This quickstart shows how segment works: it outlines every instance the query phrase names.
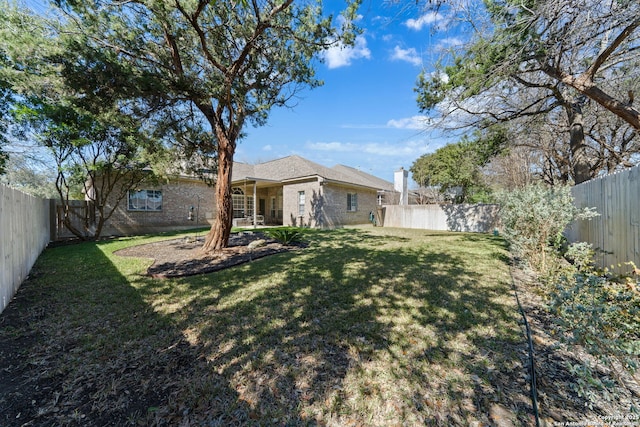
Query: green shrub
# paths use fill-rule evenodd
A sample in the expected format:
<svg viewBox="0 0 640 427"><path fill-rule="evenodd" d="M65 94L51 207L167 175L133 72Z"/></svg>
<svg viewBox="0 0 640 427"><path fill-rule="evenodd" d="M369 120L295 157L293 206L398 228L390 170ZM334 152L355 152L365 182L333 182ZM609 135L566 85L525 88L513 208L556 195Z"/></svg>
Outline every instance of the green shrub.
<svg viewBox="0 0 640 427"><path fill-rule="evenodd" d="M267 234L272 238L283 244L292 244L301 242L303 238L303 233L301 229L296 227L282 227L284 228L279 228L268 230Z"/></svg>
<svg viewBox="0 0 640 427"><path fill-rule="evenodd" d="M626 371L640 387L640 379L636 373L640 363L640 284L638 278L628 277L613 278L598 274L590 268L584 266L575 275L562 277L555 285L555 289L550 296L550 308L557 317L559 324L566 333L565 340L568 344L576 344L581 346L610 370L607 378L596 374L596 369L586 360L582 360L569 368L575 373L578 381L574 386L575 392L588 399L595 399L599 396L593 392L595 388L606 391L609 396L615 396L617 385L623 385L622 372Z"/></svg>
<svg viewBox="0 0 640 427"><path fill-rule="evenodd" d="M549 256L555 255L563 240L562 233L573 219L593 217L595 213L591 210L587 209L580 211L575 207L569 186L561 186L549 187L542 184L536 184L508 192L503 192L497 196L501 205L500 215L503 227L503 234L510 244L512 252L517 256L527 261L535 269L541 272L546 270Z"/></svg>
<svg viewBox="0 0 640 427"><path fill-rule="evenodd" d="M564 255L566 259L572 262L575 267L578 271L588 271L593 269L593 264L594 250L592 245L586 242L578 242L569 245Z"/></svg>
<svg viewBox="0 0 640 427"><path fill-rule="evenodd" d="M542 277L549 306L563 332L560 337L568 345L580 345L600 363L608 368L608 375L601 375L588 359L581 359L567 368L575 375L576 382L570 384L574 391L592 403L603 396L614 397L620 385L624 385L623 375L628 374L640 385L637 370L640 364L640 288L637 276L638 270L633 266L636 276L613 278L595 270L593 263L594 250L590 244L583 242L567 245L562 233L573 220L590 218L597 215L592 209L579 210L575 206L568 186L548 187L539 184L499 195L504 236L509 242L513 253L528 262ZM568 264L562 255L573 264ZM595 393L600 390L605 393Z"/></svg>

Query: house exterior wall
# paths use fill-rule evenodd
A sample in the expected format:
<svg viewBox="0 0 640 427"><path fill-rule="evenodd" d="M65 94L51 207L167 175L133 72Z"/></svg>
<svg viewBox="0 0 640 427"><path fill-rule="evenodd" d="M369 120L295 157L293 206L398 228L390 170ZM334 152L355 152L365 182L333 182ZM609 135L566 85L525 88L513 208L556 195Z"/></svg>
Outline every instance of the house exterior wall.
<svg viewBox="0 0 640 427"><path fill-rule="evenodd" d="M359 187L344 186L328 183L322 185L315 179L298 183L285 185L283 191L283 209L284 213L283 224L287 225L323 228L332 228L347 225L364 224L369 222L369 213L376 210L377 190L370 190ZM357 195L357 209L354 213L347 211L347 198L349 193ZM303 217L299 217L298 206L298 196L300 191L305 191L305 213Z"/></svg>
<svg viewBox="0 0 640 427"><path fill-rule="evenodd" d="M135 189L140 190L162 190L162 211L129 211L128 206L128 198L124 198L114 212L112 216L107 222L103 234L121 235L154 232L166 229L172 229L211 225L215 218L215 196L214 189L203 182L196 180L175 179L166 183L156 184L142 184ZM193 205L193 220L189 220L189 210ZM107 203L113 207L115 200L111 199Z"/></svg>
<svg viewBox="0 0 640 427"><path fill-rule="evenodd" d="M374 177L369 178L348 168L333 171L299 158L292 158L293 165L278 165L278 170L265 169L253 176L254 168L245 165L246 174L234 181L234 215L244 219L255 211L265 225L289 225L322 228L327 228L370 223L370 212L375 212L378 204L378 191L368 186L369 181L386 188L384 183ZM149 190L148 194L139 194L134 203L139 207L150 206L149 210L129 210L128 198L124 198L106 223L102 234L122 235L152 232L213 224L216 209L215 190L197 179L183 177L159 184L140 184L135 190ZM348 210L348 204L353 201L349 194L357 195L357 210ZM304 210L300 212L298 201L301 190L305 195ZM158 200L157 190L162 191L162 210L154 210ZM194 220L189 219L190 206L194 207ZM244 210L240 205L242 199L237 198L244 194ZM388 190L381 199L380 203L386 202ZM116 205L113 197L107 204ZM296 179L294 173L305 173Z"/></svg>
<svg viewBox="0 0 640 427"><path fill-rule="evenodd" d="M377 191L372 189L366 189L359 187L355 187L332 185L326 185L324 188L324 196L326 207L326 213L327 221L336 225L346 225L365 224L369 222L369 216L370 212L375 212L377 204ZM357 194L357 210L353 212L347 210L347 194Z"/></svg>
<svg viewBox="0 0 640 427"><path fill-rule="evenodd" d="M317 221L314 217L313 212L321 193L321 188L317 179L295 183L283 185L283 225L298 226L317 227ZM305 202L304 215L300 217L298 206L298 196L300 191L305 191Z"/></svg>

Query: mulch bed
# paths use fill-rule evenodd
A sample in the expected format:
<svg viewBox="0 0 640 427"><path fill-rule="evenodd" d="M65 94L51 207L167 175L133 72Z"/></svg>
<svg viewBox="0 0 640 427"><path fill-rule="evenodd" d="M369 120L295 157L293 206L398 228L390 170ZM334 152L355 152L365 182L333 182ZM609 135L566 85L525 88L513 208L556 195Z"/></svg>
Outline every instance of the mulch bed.
<svg viewBox="0 0 640 427"><path fill-rule="evenodd" d="M204 252L202 248L204 241L204 237L189 237L157 242L123 249L114 253L120 256L151 258L155 261L152 266L148 268L147 274L155 278L168 278L189 276L210 273L252 261L267 256L296 249L300 249L303 245L284 245L260 232L241 232L230 236L228 248L213 252ZM250 244L262 239L263 245L251 248Z"/></svg>

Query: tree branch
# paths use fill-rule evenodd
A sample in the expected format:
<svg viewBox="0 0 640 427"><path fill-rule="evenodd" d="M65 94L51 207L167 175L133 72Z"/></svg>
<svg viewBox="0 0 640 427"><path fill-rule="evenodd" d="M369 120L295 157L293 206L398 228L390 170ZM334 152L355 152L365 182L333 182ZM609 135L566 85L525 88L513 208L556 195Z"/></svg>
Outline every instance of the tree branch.
<svg viewBox="0 0 640 427"><path fill-rule="evenodd" d="M631 34L634 30L640 26L640 17L638 17L625 28L621 32L609 46L601 52L593 63L582 75L592 81L600 67Z"/></svg>

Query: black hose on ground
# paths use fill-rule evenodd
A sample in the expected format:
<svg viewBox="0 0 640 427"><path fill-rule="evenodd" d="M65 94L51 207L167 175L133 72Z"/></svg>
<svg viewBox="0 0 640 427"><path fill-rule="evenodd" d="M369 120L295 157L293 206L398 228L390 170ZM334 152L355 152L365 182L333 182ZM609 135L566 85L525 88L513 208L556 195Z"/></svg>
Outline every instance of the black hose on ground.
<svg viewBox="0 0 640 427"><path fill-rule="evenodd" d="M536 423L536 427L540 427L540 423L538 407L537 395L536 380L534 358L534 351L529 324L525 313L519 299L517 290L511 269L510 269L511 281L518 306L524 321L528 343L529 358L530 380L531 399Z"/></svg>

